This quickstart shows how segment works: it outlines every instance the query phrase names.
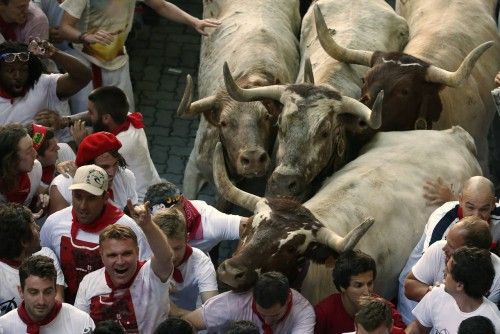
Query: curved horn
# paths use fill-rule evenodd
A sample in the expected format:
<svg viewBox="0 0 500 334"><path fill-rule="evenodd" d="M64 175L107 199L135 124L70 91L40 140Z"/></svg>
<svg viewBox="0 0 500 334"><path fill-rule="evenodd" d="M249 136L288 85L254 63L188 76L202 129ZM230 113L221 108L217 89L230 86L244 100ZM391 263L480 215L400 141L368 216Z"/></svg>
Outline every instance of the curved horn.
<svg viewBox="0 0 500 334"><path fill-rule="evenodd" d="M365 105L358 101L354 99L347 96L342 96L342 111L339 113L348 113L356 116L365 121L372 129L376 129L380 128L382 121L381 119L382 115L382 108L384 93L383 89L378 93L373 105L372 110Z"/></svg>
<svg viewBox="0 0 500 334"><path fill-rule="evenodd" d="M367 219L350 231L345 237L341 237L336 233L332 231L325 227L321 228L318 232L316 237L318 242L327 245L339 253L349 250L354 248L361 238L374 223L374 218L367 218Z"/></svg>
<svg viewBox="0 0 500 334"><path fill-rule="evenodd" d="M315 3L314 8L314 13L316 29L319 41L325 52L331 57L339 61L350 64L357 64L371 67L371 60L373 53L372 51L358 50L350 49L339 46L331 36L319 6Z"/></svg>
<svg viewBox="0 0 500 334"><path fill-rule="evenodd" d="M450 72L433 65L430 65L426 73L426 81L430 82L443 84L452 87L457 87L465 80L469 77L477 61L484 52L491 47L494 43L493 41L489 41L480 45L470 52L465 58L462 62L459 68L454 72Z"/></svg>
<svg viewBox="0 0 500 334"><path fill-rule="evenodd" d="M262 87L258 87L245 89L240 88L236 83L233 78L230 72L227 62L225 62L223 68L224 80L228 94L235 100L241 102L245 102L256 101L268 98L275 100L279 102L282 94L285 90L285 86L281 85L274 85Z"/></svg>
<svg viewBox="0 0 500 334"><path fill-rule="evenodd" d="M305 84L306 83L314 84L314 77L312 69L312 65L309 57L308 56L305 60L304 67L304 76L303 80Z"/></svg>
<svg viewBox="0 0 500 334"><path fill-rule="evenodd" d="M186 118L194 116L200 114L205 111L213 108L215 103L215 96L206 97L193 103L192 104L193 92L193 81L191 75L188 74L186 80L186 87L182 98L177 109L177 114L179 117Z"/></svg>
<svg viewBox="0 0 500 334"><path fill-rule="evenodd" d="M214 151L213 164L213 175L216 187L220 194L227 200L248 210L253 212L257 203L262 199L257 196L241 190L232 184L228 177L226 169L222 150L222 146L220 142L218 142Z"/></svg>

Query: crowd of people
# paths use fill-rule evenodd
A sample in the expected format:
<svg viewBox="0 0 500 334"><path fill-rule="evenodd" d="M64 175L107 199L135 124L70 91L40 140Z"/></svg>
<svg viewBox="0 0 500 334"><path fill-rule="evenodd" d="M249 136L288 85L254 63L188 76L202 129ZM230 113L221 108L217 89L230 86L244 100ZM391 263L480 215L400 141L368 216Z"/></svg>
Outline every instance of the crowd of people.
<svg viewBox="0 0 500 334"><path fill-rule="evenodd" d="M238 240L251 225L251 218L221 212L203 201L185 198L177 186L160 178L150 156L142 115L136 112L125 43L132 26L136 1L42 0L0 0L0 333L178 333L325 333L342 334L435 333L500 334L500 258L500 208L492 181L478 175L466 181L457 198L450 198L430 216L421 238L399 276L399 295L396 301L386 300L373 291L377 273L376 260L360 250L350 250L338 255L331 279L337 290L314 306L290 285L287 277L276 271L261 273L248 291L228 291L217 281L216 270L208 252L223 240ZM190 26L205 35L205 28L218 26L217 20L197 19L165 0L143 0L161 16Z"/></svg>

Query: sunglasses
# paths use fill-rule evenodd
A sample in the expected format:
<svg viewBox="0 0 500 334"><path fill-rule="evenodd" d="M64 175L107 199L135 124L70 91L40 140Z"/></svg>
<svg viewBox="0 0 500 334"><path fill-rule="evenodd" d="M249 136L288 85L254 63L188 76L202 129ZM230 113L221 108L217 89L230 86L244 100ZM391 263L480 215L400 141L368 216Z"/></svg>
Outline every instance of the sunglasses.
<svg viewBox="0 0 500 334"><path fill-rule="evenodd" d="M17 53L6 53L0 54L0 59L1 59L7 63L11 63L15 61L17 57L18 60L22 62L27 62L29 59L30 52L19 52Z"/></svg>

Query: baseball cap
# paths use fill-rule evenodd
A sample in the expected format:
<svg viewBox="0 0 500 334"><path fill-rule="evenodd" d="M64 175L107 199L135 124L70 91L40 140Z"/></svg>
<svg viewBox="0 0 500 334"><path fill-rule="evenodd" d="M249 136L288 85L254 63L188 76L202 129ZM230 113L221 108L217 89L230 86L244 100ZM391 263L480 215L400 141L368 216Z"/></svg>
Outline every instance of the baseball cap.
<svg viewBox="0 0 500 334"><path fill-rule="evenodd" d="M105 170L100 167L96 165L86 165L80 167L77 169L73 179L73 184L68 188L71 190L83 190L91 194L96 196L100 196L108 190L108 176Z"/></svg>
<svg viewBox="0 0 500 334"><path fill-rule="evenodd" d="M153 213L162 208L168 208L178 203L182 197L182 195L178 187L174 184L167 181L165 181L160 183L150 186L147 191L144 198L144 202L150 202Z"/></svg>

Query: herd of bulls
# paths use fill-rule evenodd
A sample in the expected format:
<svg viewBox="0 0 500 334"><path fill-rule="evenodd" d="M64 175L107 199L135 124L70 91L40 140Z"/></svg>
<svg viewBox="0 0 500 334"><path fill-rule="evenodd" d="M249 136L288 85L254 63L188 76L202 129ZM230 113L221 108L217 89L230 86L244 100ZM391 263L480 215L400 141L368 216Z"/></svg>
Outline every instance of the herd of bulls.
<svg viewBox="0 0 500 334"><path fill-rule="evenodd" d="M383 0L315 0L300 23L299 0L204 0L204 17L218 19L223 23L202 40L198 82L198 101L193 101L194 85L190 76L177 114L184 117L203 114L184 177L184 195L194 199L205 182L215 182L221 197L255 213L234 255L218 268L219 279L236 289L251 284L259 271L278 270L284 272L311 302L315 303L332 292L331 267L338 253L355 246L374 257L378 266L376 290L389 299L395 295L398 275L434 207L426 204L422 187L426 180L440 177L450 184L459 185L471 176L487 172L487 130L493 118L495 109L490 93L494 86L493 78L500 67L500 42L494 18L496 0L398 0L395 11ZM232 182L246 185L244 190L238 189Z"/></svg>

